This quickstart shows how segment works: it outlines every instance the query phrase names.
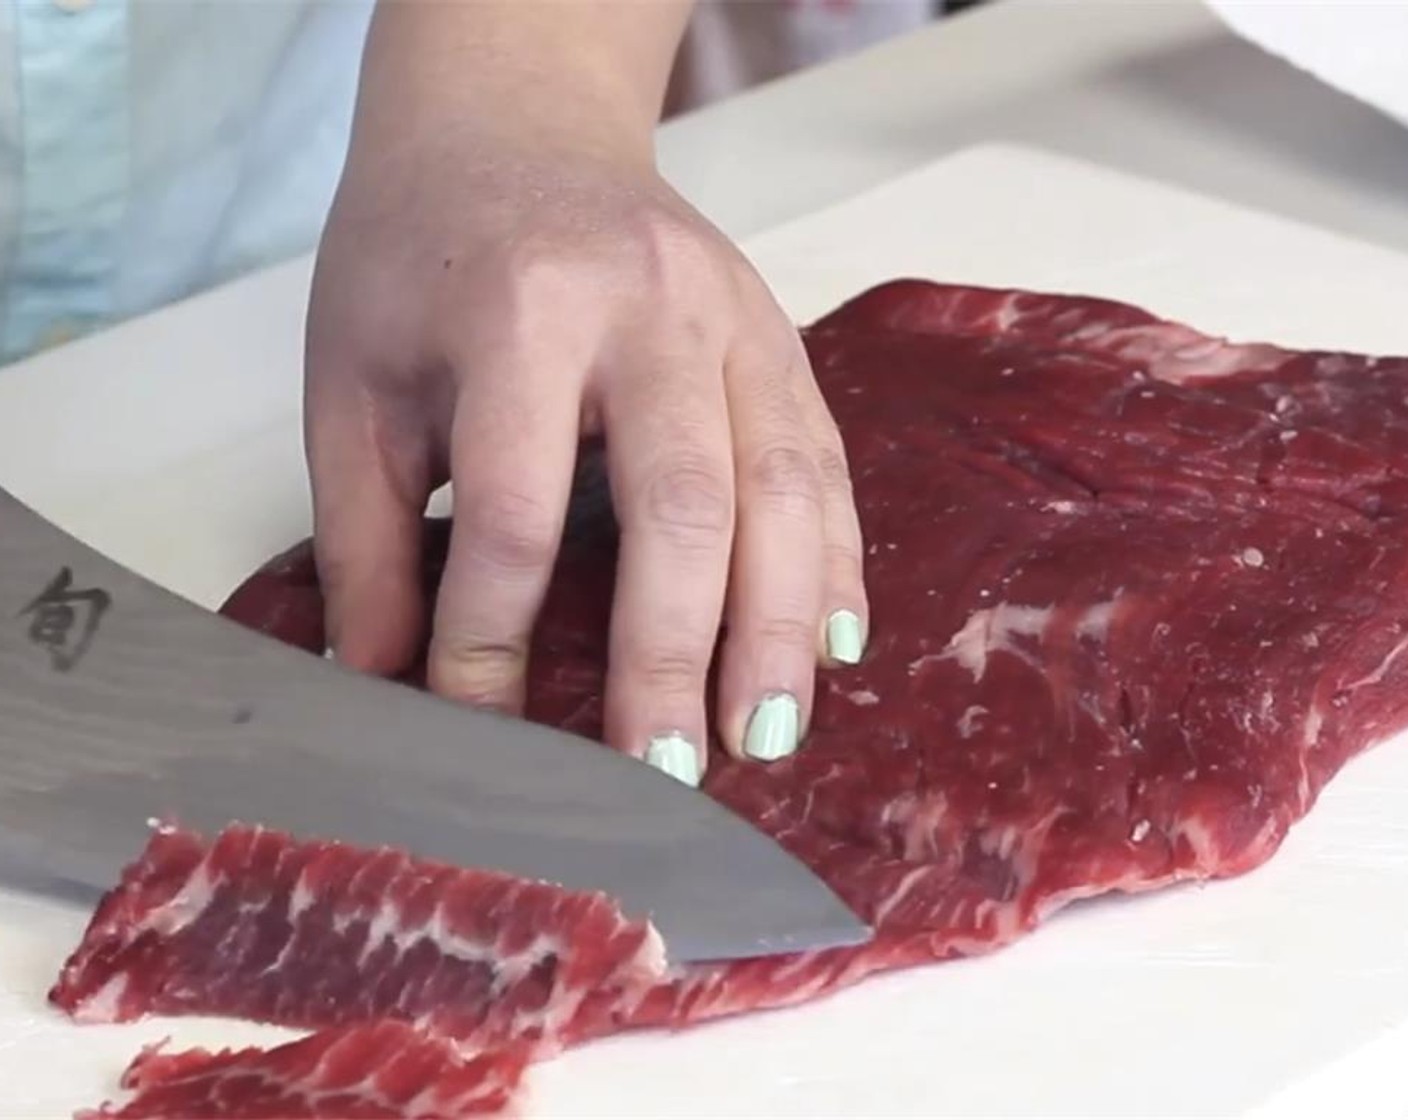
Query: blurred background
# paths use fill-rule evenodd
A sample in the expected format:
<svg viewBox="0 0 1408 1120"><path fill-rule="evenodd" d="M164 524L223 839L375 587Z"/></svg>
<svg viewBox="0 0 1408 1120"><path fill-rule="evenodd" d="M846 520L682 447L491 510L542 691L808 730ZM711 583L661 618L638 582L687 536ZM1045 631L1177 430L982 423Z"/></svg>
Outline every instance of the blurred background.
<svg viewBox="0 0 1408 1120"><path fill-rule="evenodd" d="M694 109L771 79L860 50L938 19L955 15L987 0L700 0L677 61L665 107L667 117Z"/></svg>

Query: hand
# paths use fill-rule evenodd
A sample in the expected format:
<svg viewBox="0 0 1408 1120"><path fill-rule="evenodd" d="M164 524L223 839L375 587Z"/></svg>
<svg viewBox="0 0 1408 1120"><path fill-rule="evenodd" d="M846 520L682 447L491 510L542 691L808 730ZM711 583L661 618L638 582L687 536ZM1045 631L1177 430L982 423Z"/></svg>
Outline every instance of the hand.
<svg viewBox="0 0 1408 1120"><path fill-rule="evenodd" d="M793 751L809 717L817 658L856 659L866 627L861 541L841 441L810 372L797 332L740 252L664 183L640 149L560 126L508 136L492 126L384 130L362 124L320 251L309 314L306 415L318 561L328 598L329 630L338 657L369 672L395 673L411 660L430 626L430 687L451 699L520 711L531 632L556 557L580 439L604 434L613 499L622 535L611 628L605 729L608 742L694 784L702 773L711 718L730 752L770 761ZM432 618L424 619L418 571L420 519L430 492L452 479L454 524L447 565ZM721 620L726 624L716 713L705 711L704 687Z"/></svg>

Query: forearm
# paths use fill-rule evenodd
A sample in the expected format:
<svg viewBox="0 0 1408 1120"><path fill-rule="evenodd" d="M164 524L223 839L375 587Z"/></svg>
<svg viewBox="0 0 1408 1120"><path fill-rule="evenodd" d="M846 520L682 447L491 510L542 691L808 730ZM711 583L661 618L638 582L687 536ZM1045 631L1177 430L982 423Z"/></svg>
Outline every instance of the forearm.
<svg viewBox="0 0 1408 1120"><path fill-rule="evenodd" d="M528 136L627 158L648 159L672 64L694 0L380 0L369 33L358 106L358 128L375 130L387 144L400 136L464 128L509 139Z"/></svg>

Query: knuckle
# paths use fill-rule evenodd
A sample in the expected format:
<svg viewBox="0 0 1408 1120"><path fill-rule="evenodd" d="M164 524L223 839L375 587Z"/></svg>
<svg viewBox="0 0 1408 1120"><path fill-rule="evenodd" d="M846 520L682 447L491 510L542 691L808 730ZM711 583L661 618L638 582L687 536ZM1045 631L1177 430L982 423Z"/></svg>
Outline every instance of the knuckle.
<svg viewBox="0 0 1408 1120"><path fill-rule="evenodd" d="M636 222L634 242L643 250L652 271L661 276L667 276L704 270L712 270L714 263L712 248L699 231L667 210L651 209L641 213Z"/></svg>
<svg viewBox="0 0 1408 1120"><path fill-rule="evenodd" d="M815 625L796 617L773 616L762 620L758 625L756 639L761 646L807 651L808 657L816 642L816 632Z"/></svg>
<svg viewBox="0 0 1408 1120"><path fill-rule="evenodd" d="M707 669L707 654L688 650L678 646L664 647L645 646L638 651L630 663L630 674L648 694L676 697L700 690Z"/></svg>
<svg viewBox="0 0 1408 1120"><path fill-rule="evenodd" d="M729 536L733 515L733 498L727 473L718 467L698 461L681 461L665 465L646 483L645 510L652 525L668 532L681 543L694 543L706 548L719 547Z"/></svg>
<svg viewBox="0 0 1408 1120"><path fill-rule="evenodd" d="M435 635L432 659L440 664L487 678L510 675L520 667L526 658L527 644L526 638L520 635L498 636L491 637L468 629L441 630Z"/></svg>
<svg viewBox="0 0 1408 1120"><path fill-rule="evenodd" d="M473 502L460 516L468 550L475 559L500 572L535 574L552 565L556 553L557 537L557 520L540 500L520 492L500 489Z"/></svg>
<svg viewBox="0 0 1408 1120"><path fill-rule="evenodd" d="M537 244L530 244L519 250L512 271L513 287L520 306L542 309L562 306L562 298L571 292L580 272L575 262L549 247Z"/></svg>
<svg viewBox="0 0 1408 1120"><path fill-rule="evenodd" d="M526 641L509 638L489 640L467 631L450 631L436 634L428 664L429 682L435 691L466 701L491 703L500 701L513 692L524 671L527 653Z"/></svg>
<svg viewBox="0 0 1408 1120"><path fill-rule="evenodd" d="M455 303L444 311L448 319L466 333L472 327L477 335L489 331L516 345L530 344L545 325L561 321L560 309L565 306L582 307L582 277L593 273L592 257L567 246L547 230L524 232L507 245L495 247L446 293ZM466 290L473 294L466 314Z"/></svg>
<svg viewBox="0 0 1408 1120"><path fill-rule="evenodd" d="M834 447L827 446L818 451L817 464L822 489L830 496L841 498L849 498L853 488L849 465L844 452Z"/></svg>
<svg viewBox="0 0 1408 1120"><path fill-rule="evenodd" d="M718 240L708 232L666 210L653 209L637 217L628 240L634 255L633 266L655 292L662 294L669 306L684 308L731 293L733 285L729 257Z"/></svg>
<svg viewBox="0 0 1408 1120"><path fill-rule="evenodd" d="M753 460L750 471L751 482L759 493L802 514L813 514L819 510L821 498L821 484L817 465L811 456L796 447L780 445L767 448Z"/></svg>
<svg viewBox="0 0 1408 1120"><path fill-rule="evenodd" d="M844 588L860 587L864 581L864 569L863 558L858 550L847 544L832 543L827 545L825 551L825 560L830 584Z"/></svg>

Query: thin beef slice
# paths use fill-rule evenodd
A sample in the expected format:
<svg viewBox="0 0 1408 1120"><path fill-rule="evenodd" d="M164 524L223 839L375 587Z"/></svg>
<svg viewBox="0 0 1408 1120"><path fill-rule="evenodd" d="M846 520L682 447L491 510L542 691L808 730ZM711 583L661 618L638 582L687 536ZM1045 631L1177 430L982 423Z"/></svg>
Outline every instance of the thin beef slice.
<svg viewBox="0 0 1408 1120"><path fill-rule="evenodd" d="M663 947L652 925L630 920L604 895L574 892L493 872L463 870L390 850L368 851L337 843L303 841L257 826L233 825L212 840L166 824L155 830L143 854L103 900L49 997L80 1022L128 1021L152 1014L214 1013L302 1028L343 1027L391 1017L463 1043L466 1051L527 1044L540 1053L601 1029L598 1019L645 992L666 974Z"/></svg>
<svg viewBox="0 0 1408 1120"><path fill-rule="evenodd" d="M862 665L823 673L808 739L796 756L767 766L733 761L714 746L704 791L744 814L819 872L878 932L868 947L683 969L592 1019L591 1028L685 1022L811 998L875 970L996 949L1076 898L1246 872L1268 858L1329 779L1351 755L1408 724L1408 404L1408 360L1231 345L1110 301L898 281L867 292L803 332L814 370L846 440L865 538L873 633ZM527 708L529 718L599 735L614 554L610 532L576 535L565 548L535 636ZM325 643L311 549L304 542L254 575L225 606L231 618L318 653ZM228 987L192 985L185 1010L344 1020L340 993L318 1008L232 1003ZM68 973L70 989L102 990L112 962L88 951L91 931ZM447 525L428 523L425 553L426 590L433 591L444 558ZM116 1004L88 999L90 1019L114 1012Z"/></svg>
<svg viewBox="0 0 1408 1120"><path fill-rule="evenodd" d="M406 1118L440 1120L502 1112L512 1101L528 1056L524 1048L489 1052L470 1058L462 1057L450 1042L393 1019L351 1027L332 1029L272 1048L164 1053L161 1046L148 1047L127 1067L120 1086L132 1092L129 1100L77 1115L76 1120L359 1120Z"/></svg>

